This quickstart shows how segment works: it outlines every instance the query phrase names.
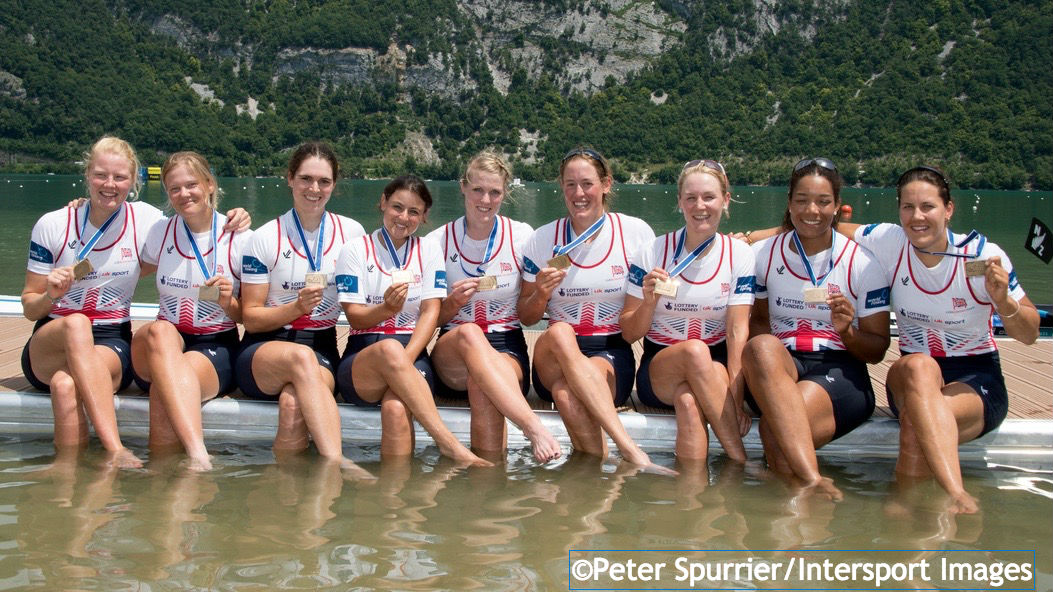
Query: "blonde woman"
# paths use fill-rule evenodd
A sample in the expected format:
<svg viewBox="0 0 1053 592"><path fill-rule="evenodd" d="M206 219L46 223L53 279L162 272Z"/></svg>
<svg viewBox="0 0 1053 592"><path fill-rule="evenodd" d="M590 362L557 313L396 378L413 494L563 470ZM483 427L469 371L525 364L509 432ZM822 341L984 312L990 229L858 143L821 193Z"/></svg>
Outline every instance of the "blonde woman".
<svg viewBox="0 0 1053 592"><path fill-rule="evenodd" d="M443 328L431 355L443 392L451 396L469 399L471 411L471 438L473 449L497 454L506 448L505 417L516 424L531 443L535 459L543 464L562 454L559 444L530 408L524 396L529 390L529 362L526 343L516 308L519 293L521 265L519 254L534 230L528 225L498 214L508 194L508 185L512 178L509 168L499 155L485 150L470 159L460 183L466 213L429 234L427 238L440 245L444 256L448 290L439 312L438 324Z"/></svg>

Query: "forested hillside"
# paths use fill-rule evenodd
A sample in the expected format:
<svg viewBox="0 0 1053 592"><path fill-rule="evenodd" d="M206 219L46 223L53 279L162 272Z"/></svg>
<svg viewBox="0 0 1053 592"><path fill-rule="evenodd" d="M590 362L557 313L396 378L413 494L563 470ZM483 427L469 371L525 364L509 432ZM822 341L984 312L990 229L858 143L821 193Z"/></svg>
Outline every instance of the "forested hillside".
<svg viewBox="0 0 1053 592"><path fill-rule="evenodd" d="M323 138L336 144L352 176L387 176L408 170L433 178L454 178L467 155L491 145L510 155L519 177L552 180L563 152L577 144L592 144L613 157L618 180L673 181L682 161L700 157L723 159L736 184L782 184L791 163L802 156L823 155L835 158L850 183L887 185L906 167L923 161L947 167L957 186L1053 189L1053 2L939 0L932 2L849 0L661 0L652 3L629 0L396 0L265 0L0 0L0 168L10 171L72 171L86 145L105 132L130 139L149 164L159 164L166 153L189 148L205 153L223 175L279 174L289 148L307 138Z"/></svg>

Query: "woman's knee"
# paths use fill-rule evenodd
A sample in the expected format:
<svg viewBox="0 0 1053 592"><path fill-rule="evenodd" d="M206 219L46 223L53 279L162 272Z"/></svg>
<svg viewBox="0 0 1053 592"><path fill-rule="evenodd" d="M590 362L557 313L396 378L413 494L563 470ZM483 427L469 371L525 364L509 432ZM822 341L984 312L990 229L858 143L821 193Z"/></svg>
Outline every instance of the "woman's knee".
<svg viewBox="0 0 1053 592"><path fill-rule="evenodd" d="M462 358L465 357L472 352L489 345L486 335L478 325L473 323L471 324L462 325L451 331L450 335L454 340L455 345Z"/></svg>
<svg viewBox="0 0 1053 592"><path fill-rule="evenodd" d="M61 326L62 334L68 349L72 351L81 351L81 348L94 346L94 338L92 332L92 322L88 317L82 314L75 313L61 319Z"/></svg>
<svg viewBox="0 0 1053 592"><path fill-rule="evenodd" d="M181 339L177 329L170 322L158 320L151 323L145 326L137 332L136 337L142 334L142 338L150 351L158 351L179 342Z"/></svg>
<svg viewBox="0 0 1053 592"><path fill-rule="evenodd" d="M402 400L394 396L387 395L382 398L380 406L381 410L382 428L384 432L393 435L408 435L412 433L412 416L408 408Z"/></svg>

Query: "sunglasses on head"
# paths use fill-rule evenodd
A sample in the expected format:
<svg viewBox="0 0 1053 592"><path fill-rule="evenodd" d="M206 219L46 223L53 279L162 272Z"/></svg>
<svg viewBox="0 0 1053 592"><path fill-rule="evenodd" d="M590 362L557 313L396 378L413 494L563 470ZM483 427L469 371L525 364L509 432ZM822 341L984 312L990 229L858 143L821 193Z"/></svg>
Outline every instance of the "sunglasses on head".
<svg viewBox="0 0 1053 592"><path fill-rule="evenodd" d="M813 164L819 167L830 171L837 172L837 167L831 160L821 157L817 157L815 158L807 158L800 161L793 167L793 172L797 172Z"/></svg>
<svg viewBox="0 0 1053 592"><path fill-rule="evenodd" d="M726 172L722 164L717 161L708 159L697 159L685 163L682 170L686 170L701 165L720 172L726 176Z"/></svg>
<svg viewBox="0 0 1053 592"><path fill-rule="evenodd" d="M937 176L942 183L945 190L950 191L950 186L949 181L943 172L933 167L925 165L919 165L904 172L899 178L897 182L897 187L901 186L906 178L913 173L923 171L931 173Z"/></svg>
<svg viewBox="0 0 1053 592"><path fill-rule="evenodd" d="M601 163L603 162L603 158L597 151L587 148L575 148L565 154L561 162L564 163L570 159L577 156L585 156Z"/></svg>

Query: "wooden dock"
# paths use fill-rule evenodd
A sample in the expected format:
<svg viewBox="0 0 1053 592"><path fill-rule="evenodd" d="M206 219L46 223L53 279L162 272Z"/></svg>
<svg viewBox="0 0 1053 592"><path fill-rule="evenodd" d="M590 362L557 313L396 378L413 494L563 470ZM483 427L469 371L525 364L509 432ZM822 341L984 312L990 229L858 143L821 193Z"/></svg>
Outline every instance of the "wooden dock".
<svg viewBox="0 0 1053 592"><path fill-rule="evenodd" d="M1053 420L1053 341L1043 340L1028 347L1012 340L999 340L998 344L1001 355L1002 365L1010 397L1009 418ZM0 322L0 396L9 392L36 393L22 374L20 363L21 350L31 334L32 322L20 317L1 317ZM881 364L870 366L870 374L877 398L878 407L877 416L890 417L885 396L885 381L889 367L899 356L895 341ZM627 409L646 414L666 415L668 411L646 407L639 404L633 396ZM533 408L540 410L552 410L551 405L540 400L532 392L530 398ZM466 403L454 400L440 400L440 407L465 407ZM540 332L527 330L528 347L532 348ZM343 344L348 329L344 326L338 328L338 342ZM142 394L134 385L124 395ZM638 358L643 347L638 343L634 345ZM143 322L135 321L136 327Z"/></svg>

